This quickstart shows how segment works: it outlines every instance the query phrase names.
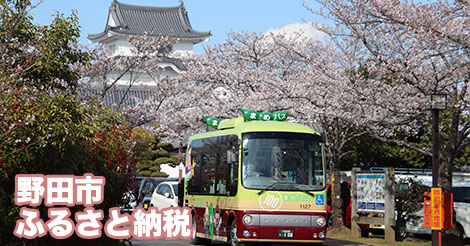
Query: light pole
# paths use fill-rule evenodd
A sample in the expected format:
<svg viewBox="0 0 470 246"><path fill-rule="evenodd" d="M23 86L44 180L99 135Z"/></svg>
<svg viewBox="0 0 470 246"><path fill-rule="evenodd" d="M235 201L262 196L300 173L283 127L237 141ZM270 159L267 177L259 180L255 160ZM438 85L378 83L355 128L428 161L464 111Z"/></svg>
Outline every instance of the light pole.
<svg viewBox="0 0 470 246"><path fill-rule="evenodd" d="M438 188L439 186L438 177L439 179L439 163L440 165L439 156L440 145L439 140L439 111L446 109L446 95L442 94L432 94L428 96L430 103L431 104L426 107L431 110L432 116L432 188ZM440 246L441 238L441 230L432 230L432 246Z"/></svg>

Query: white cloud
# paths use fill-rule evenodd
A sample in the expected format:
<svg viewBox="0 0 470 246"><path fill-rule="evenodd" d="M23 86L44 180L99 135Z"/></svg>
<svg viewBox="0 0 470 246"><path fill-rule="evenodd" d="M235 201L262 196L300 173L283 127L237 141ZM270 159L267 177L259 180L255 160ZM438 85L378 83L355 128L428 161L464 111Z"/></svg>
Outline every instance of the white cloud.
<svg viewBox="0 0 470 246"><path fill-rule="evenodd" d="M308 38L318 40L324 40L324 38L326 34L314 28L311 23L292 23L294 24L289 24L281 28L273 28L269 29L266 33L280 34L291 35L296 35L296 33L301 33L303 34L299 37L302 38Z"/></svg>

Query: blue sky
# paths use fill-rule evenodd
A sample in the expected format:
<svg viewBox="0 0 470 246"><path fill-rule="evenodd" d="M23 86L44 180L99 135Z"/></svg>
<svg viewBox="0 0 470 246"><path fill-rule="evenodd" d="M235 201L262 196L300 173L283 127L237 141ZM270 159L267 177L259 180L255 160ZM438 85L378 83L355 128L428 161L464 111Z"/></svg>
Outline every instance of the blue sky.
<svg viewBox="0 0 470 246"><path fill-rule="evenodd" d="M211 31L212 35L209 41L202 44L207 45L211 45L222 42L226 39L226 34L231 30L241 30L252 32L263 33L272 28L277 29L281 28L289 24L298 23L304 23L304 20L318 22L319 18L314 16L302 6L302 0L185 0L184 4L187 10L193 29L200 31ZM44 0L44 2L33 11L35 24L49 24L52 18L51 15L57 12L64 13L65 16L69 16L72 10L77 10L82 33L79 41L84 44L88 44L87 35L103 32L107 18L109 7L113 0ZM161 6L163 7L180 5L178 0L120 0L120 2L130 4L148 6ZM202 53L203 48L201 43L194 47L195 53Z"/></svg>

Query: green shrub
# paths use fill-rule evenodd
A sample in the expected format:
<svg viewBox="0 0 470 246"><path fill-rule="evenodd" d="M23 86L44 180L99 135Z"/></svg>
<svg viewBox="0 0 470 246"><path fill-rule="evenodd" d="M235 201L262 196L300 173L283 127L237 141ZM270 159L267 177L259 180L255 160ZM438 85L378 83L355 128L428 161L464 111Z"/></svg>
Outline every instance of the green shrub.
<svg viewBox="0 0 470 246"><path fill-rule="evenodd" d="M169 155L169 151L175 151L175 148L169 143L161 142L160 137L162 136L158 135L152 136L144 130L140 128L136 128L133 130L133 134L136 141L135 156L140 159L137 164L137 174L141 176L164 177L168 177L168 174L161 172L160 164L168 164L174 168L177 164L179 159L177 155Z"/></svg>
<svg viewBox="0 0 470 246"><path fill-rule="evenodd" d="M168 177L169 175L165 173L161 172L152 172L150 176L153 177Z"/></svg>

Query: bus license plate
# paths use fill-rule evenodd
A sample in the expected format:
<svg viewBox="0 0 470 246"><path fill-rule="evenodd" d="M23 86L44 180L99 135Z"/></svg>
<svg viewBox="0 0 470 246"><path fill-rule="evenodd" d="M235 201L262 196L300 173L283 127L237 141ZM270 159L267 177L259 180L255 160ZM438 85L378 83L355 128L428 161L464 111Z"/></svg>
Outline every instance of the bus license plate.
<svg viewBox="0 0 470 246"><path fill-rule="evenodd" d="M279 239L280 238L293 238L293 230L278 230Z"/></svg>

